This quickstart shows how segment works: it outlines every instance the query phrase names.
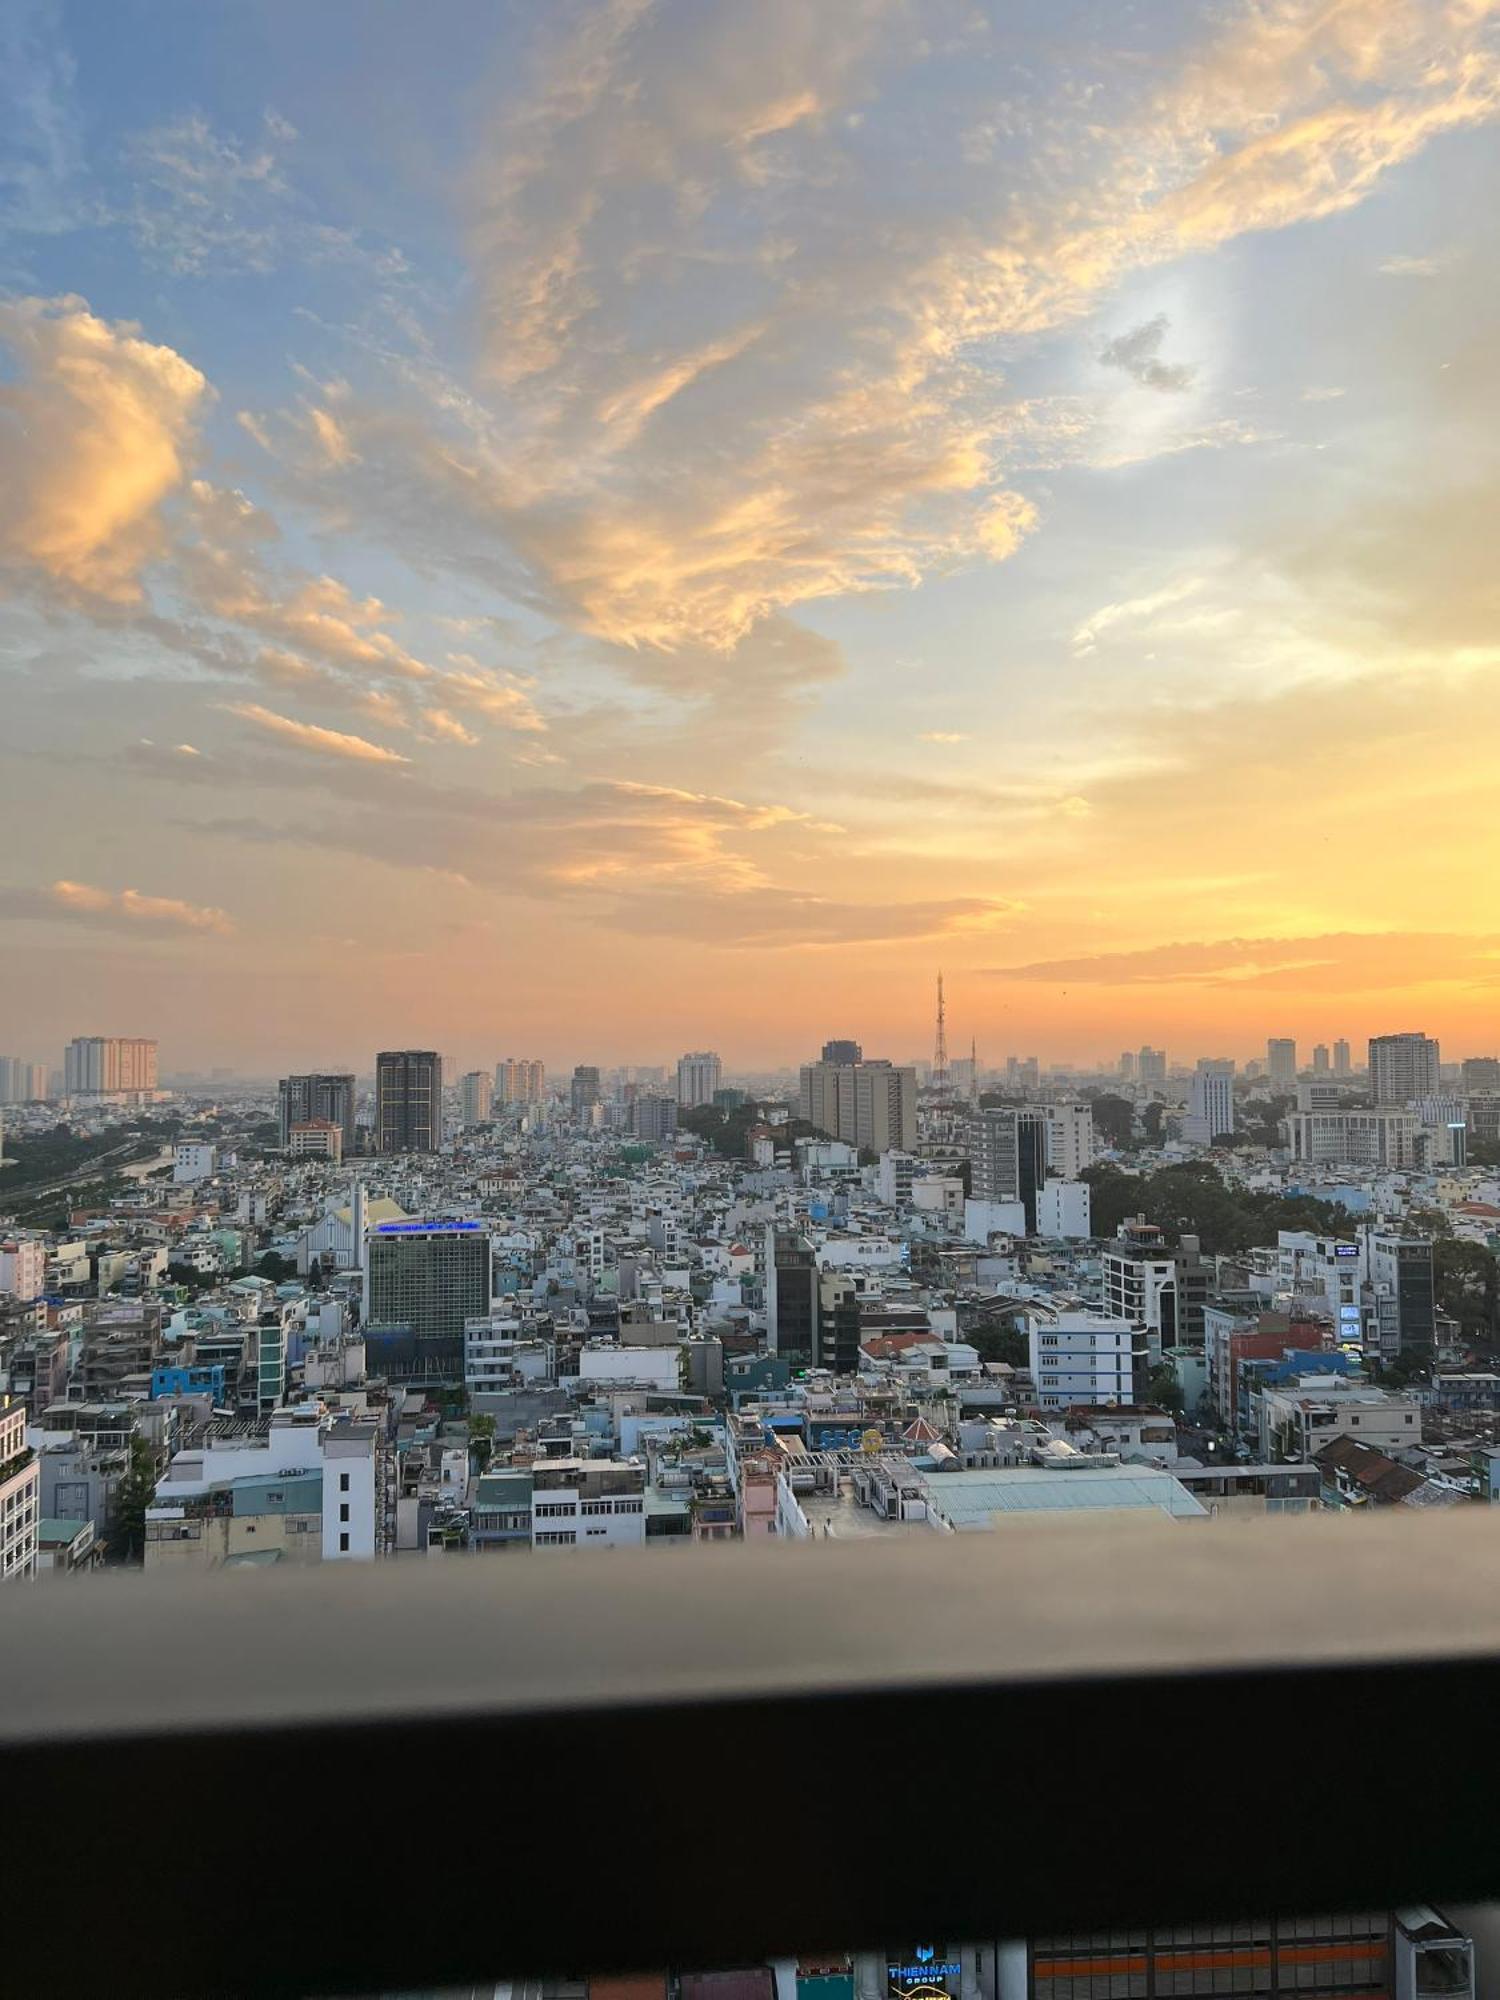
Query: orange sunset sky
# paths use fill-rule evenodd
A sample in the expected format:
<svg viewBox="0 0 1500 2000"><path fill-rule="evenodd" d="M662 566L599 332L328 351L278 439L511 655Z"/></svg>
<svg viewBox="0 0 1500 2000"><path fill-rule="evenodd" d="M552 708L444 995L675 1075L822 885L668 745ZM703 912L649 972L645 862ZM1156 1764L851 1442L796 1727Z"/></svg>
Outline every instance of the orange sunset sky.
<svg viewBox="0 0 1500 2000"><path fill-rule="evenodd" d="M936 969L946 972L952 1051L1086 1062L1152 1040L1177 1059L1421 1027L1452 1057L1500 1049L1495 754L1500 713L1500 202L1500 15L1486 0L1268 0L1266 5L1001 5L999 0L561 0L554 6L27 4L0 31L0 1049L50 1063L74 1033L156 1034L165 1068L366 1065L377 1046L436 1045L467 1067L511 1054L615 1063L717 1046L731 1070L799 1061L835 1033L902 1060L930 1052Z"/></svg>

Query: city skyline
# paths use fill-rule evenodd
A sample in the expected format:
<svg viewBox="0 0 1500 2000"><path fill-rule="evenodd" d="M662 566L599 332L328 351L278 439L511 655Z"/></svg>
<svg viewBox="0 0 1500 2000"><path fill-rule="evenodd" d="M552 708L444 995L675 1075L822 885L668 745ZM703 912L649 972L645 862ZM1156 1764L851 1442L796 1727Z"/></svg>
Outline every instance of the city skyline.
<svg viewBox="0 0 1500 2000"><path fill-rule="evenodd" d="M1078 1061L1125 1042L1251 1049L1278 1007L1307 1041L1418 1018L1454 1052L1490 1048L1500 940L1487 924L1490 724L1499 718L1487 528L1495 504L1500 63L1483 8L1391 0L1126 11L1085 3L1031 17L961 0L861 0L849 10L590 0L538 11L455 2L434 38L415 9L273 4L243 12L35 3L9 15L0 139L0 559L6 712L0 841L9 1043L37 1048L66 996L79 1021L135 1020L191 1064L304 1065L337 1018L356 1047L478 1043L503 989L507 1039L563 1054L594 1042L601 966L620 1045L714 1037L751 1063L800 1059L858 993L870 1045L906 1049L935 960L950 974L955 1039Z"/></svg>

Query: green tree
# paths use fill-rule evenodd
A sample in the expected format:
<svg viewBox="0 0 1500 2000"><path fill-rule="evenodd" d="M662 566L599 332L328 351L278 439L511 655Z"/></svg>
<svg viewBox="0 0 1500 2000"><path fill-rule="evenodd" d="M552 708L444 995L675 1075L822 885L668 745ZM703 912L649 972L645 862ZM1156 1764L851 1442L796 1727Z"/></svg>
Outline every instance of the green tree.
<svg viewBox="0 0 1500 2000"><path fill-rule="evenodd" d="M1025 1336L1014 1327L992 1322L965 1329L960 1336L975 1348L983 1363L1004 1363L1018 1369L1029 1367L1029 1347Z"/></svg>
<svg viewBox="0 0 1500 2000"><path fill-rule="evenodd" d="M1172 1368L1166 1364L1160 1364L1150 1371L1147 1387L1147 1401L1174 1413L1181 1413L1186 1405L1181 1387Z"/></svg>
<svg viewBox="0 0 1500 2000"><path fill-rule="evenodd" d="M481 1413L471 1417L469 1426L471 1454L479 1471L484 1471L493 1455L496 1424L494 1415Z"/></svg>
<svg viewBox="0 0 1500 2000"><path fill-rule="evenodd" d="M1456 1320L1467 1337L1492 1345L1496 1336L1500 1283L1500 1272L1495 1255L1482 1245L1449 1236L1438 1238L1433 1244L1436 1297L1440 1309Z"/></svg>
<svg viewBox="0 0 1500 2000"><path fill-rule="evenodd" d="M1134 1141L1135 1109L1130 1101L1118 1095L1106 1092L1095 1096L1092 1101L1093 1126L1107 1144L1118 1149L1128 1149Z"/></svg>
<svg viewBox="0 0 1500 2000"><path fill-rule="evenodd" d="M295 1278L297 1274L296 1261L273 1251L266 1251L259 1259L254 1267L256 1274L278 1284Z"/></svg>
<svg viewBox="0 0 1500 2000"><path fill-rule="evenodd" d="M116 1489L114 1522L107 1548L109 1560L134 1567L144 1565L145 1512L154 1497L156 1482L155 1463L149 1447L139 1436L131 1439L129 1467Z"/></svg>

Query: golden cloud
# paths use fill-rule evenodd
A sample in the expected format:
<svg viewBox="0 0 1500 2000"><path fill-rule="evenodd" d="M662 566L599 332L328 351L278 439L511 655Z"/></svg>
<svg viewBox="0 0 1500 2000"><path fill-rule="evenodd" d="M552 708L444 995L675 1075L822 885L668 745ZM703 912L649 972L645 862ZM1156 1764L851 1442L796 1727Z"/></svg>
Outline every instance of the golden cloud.
<svg viewBox="0 0 1500 2000"><path fill-rule="evenodd" d="M0 305L0 340L13 354L19 377L0 389L0 438L4 438L5 479L0 484L0 551L6 559L89 596L120 604L136 603L142 596L140 573L165 545L160 508L184 481L202 405L210 393L205 377L173 349L146 341L132 322L109 323L93 314L82 299L70 296L52 299L27 298Z"/></svg>

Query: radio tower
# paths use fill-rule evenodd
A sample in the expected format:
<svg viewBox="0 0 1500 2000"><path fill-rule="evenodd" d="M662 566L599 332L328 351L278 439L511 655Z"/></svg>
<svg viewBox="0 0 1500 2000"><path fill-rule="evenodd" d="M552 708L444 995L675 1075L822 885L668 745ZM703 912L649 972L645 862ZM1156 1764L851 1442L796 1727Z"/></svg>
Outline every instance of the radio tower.
<svg viewBox="0 0 1500 2000"><path fill-rule="evenodd" d="M946 1025L943 976L940 970L937 976L937 1007L935 1045L932 1073L932 1088L946 1100L950 1090L949 1066L946 1037Z"/></svg>
<svg viewBox="0 0 1500 2000"><path fill-rule="evenodd" d="M970 1075L970 1090L969 1094L971 1103L978 1105L980 1095L977 1064L977 1038L971 1036Z"/></svg>

